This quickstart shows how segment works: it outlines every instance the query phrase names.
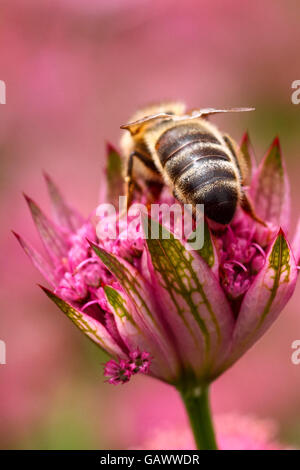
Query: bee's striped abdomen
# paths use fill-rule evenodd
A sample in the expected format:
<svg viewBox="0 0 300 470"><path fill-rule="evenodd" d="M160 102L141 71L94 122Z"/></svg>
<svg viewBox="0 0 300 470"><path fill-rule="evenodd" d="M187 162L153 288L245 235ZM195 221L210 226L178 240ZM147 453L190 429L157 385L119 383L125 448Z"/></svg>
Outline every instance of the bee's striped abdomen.
<svg viewBox="0 0 300 470"><path fill-rule="evenodd" d="M224 143L214 135L203 130L194 125L182 125L167 130L159 138L156 145L156 151L164 170L172 182L176 196L183 202L194 204L204 204L205 214L211 219L222 224L228 224L234 215L239 195L239 183L237 173L227 150L223 150Z"/></svg>
<svg viewBox="0 0 300 470"><path fill-rule="evenodd" d="M189 125L181 125L179 126L173 127L165 131L160 137L157 142L155 147L162 165L163 167L169 159L173 157L173 155L182 149L188 147L194 143L203 143L208 142L217 144L221 144L214 136L209 133L200 130L196 127Z"/></svg>

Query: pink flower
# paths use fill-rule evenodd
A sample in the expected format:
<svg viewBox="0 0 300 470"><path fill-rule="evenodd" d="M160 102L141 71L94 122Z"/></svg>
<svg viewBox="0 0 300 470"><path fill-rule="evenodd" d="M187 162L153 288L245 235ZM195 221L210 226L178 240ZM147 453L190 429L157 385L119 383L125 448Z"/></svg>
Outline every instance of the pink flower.
<svg viewBox="0 0 300 470"><path fill-rule="evenodd" d="M124 383L128 382L132 374L140 372L146 373L149 371L150 363L150 357L149 353L145 352L141 353L138 349L129 353L129 359L127 360L122 359L118 362L112 359L107 362L104 369L104 375L110 377L108 382L116 385L120 383Z"/></svg>
<svg viewBox="0 0 300 470"><path fill-rule="evenodd" d="M277 441L277 425L271 420L255 418L251 416L245 416L234 414L216 415L216 431L219 444L221 450L288 450L288 447ZM145 441L139 446L134 447L134 449L155 450L196 450L192 433L188 427L177 428L157 429L150 438Z"/></svg>
<svg viewBox="0 0 300 470"><path fill-rule="evenodd" d="M26 198L34 220L48 254L47 260L16 235L23 248L53 287L53 291L43 288L46 293L80 329L112 357L103 370L111 384L126 383L134 373L146 373L181 388L187 385L208 384L229 367L260 338L275 320L293 294L297 276L297 264L300 252L300 224L292 249L286 237L289 224L290 204L288 182L281 156L278 138L274 141L259 167L255 167L250 151L249 138L245 136L240 147L252 165L252 176L249 191L257 215L266 222L266 227L258 223L240 209L230 225L220 230L206 224L204 245L198 252L188 249L187 241L174 238L175 226L161 229L166 237L143 239L141 223L132 228L131 222L136 219L136 214L130 215L126 224L122 218L117 221L117 238L98 237L91 219L85 220L66 204L50 178L46 176L56 221L50 221L30 198ZM119 155L109 146L108 193L112 202L121 189ZM170 205L175 201L165 190L157 200ZM110 227L111 219L107 216L100 216L101 227ZM123 235L129 226L128 236Z"/></svg>

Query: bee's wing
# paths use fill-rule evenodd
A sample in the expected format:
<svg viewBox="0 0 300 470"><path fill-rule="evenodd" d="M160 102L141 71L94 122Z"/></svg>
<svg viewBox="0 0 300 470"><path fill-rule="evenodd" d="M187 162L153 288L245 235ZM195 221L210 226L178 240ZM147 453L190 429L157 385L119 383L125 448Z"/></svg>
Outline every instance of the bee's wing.
<svg viewBox="0 0 300 470"><path fill-rule="evenodd" d="M136 121L120 126L121 129L124 129L129 130L132 135L136 134L144 124L157 119L170 119L175 117L173 116L175 115L162 112L156 114L150 115Z"/></svg>
<svg viewBox="0 0 300 470"><path fill-rule="evenodd" d="M189 113L185 115L178 115L170 114L162 112L144 117L136 121L120 126L121 129L129 130L132 135L136 134L145 123L148 123L157 119L171 119L175 121L178 121L190 119L195 119L200 117L204 117L212 114L232 112L243 112L252 111L256 108L248 108L229 108L225 109L205 108L197 110L193 110Z"/></svg>
<svg viewBox="0 0 300 470"><path fill-rule="evenodd" d="M209 108L205 108L197 110L192 110L188 115L180 117L180 119L184 118L185 119L195 119L200 117L204 117L213 114L221 113L236 112L244 112L253 111L256 109L252 107L241 107L239 108L227 108L221 109Z"/></svg>

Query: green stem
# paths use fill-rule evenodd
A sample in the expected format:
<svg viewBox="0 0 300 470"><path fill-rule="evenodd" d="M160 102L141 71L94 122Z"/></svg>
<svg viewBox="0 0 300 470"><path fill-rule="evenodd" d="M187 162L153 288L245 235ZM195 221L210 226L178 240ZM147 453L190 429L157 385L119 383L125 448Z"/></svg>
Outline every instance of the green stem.
<svg viewBox="0 0 300 470"><path fill-rule="evenodd" d="M217 446L211 414L209 402L209 386L199 386L186 390L180 390L181 396L185 405L197 447L200 450L217 450Z"/></svg>

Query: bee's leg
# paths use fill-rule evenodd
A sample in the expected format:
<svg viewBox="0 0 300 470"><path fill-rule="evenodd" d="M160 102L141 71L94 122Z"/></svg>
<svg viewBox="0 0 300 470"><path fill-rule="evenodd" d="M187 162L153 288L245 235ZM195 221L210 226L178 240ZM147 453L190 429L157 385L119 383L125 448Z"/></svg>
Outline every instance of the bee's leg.
<svg viewBox="0 0 300 470"><path fill-rule="evenodd" d="M140 161L146 168L155 174L159 174L154 163L142 154L136 151L135 151L130 154L128 161L127 170L125 178L126 185L127 209L130 205L132 201L134 190L137 189L143 193L147 192L150 196L149 195L150 202L155 200L161 191L163 183L152 181L145 182L145 185L141 180L139 185L133 178L133 169L134 157Z"/></svg>
<svg viewBox="0 0 300 470"><path fill-rule="evenodd" d="M127 211L131 204L133 197L134 192L135 188L140 189L140 187L136 181L134 181L133 176L133 167L134 157L139 158L140 158L140 155L136 152L134 151L129 155L126 173L125 179L126 189L125 187L125 192L127 200Z"/></svg>
<svg viewBox="0 0 300 470"><path fill-rule="evenodd" d="M241 208L248 214L257 222L266 227L268 225L256 215L252 203L246 193L243 190L241 201Z"/></svg>

